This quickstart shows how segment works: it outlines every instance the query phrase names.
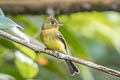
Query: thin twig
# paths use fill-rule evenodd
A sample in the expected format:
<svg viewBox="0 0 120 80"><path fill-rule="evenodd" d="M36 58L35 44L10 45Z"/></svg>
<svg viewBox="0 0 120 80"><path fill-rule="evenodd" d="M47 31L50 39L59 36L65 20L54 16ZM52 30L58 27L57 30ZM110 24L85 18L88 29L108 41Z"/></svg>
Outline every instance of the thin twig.
<svg viewBox="0 0 120 80"><path fill-rule="evenodd" d="M1 36L8 39L13 41L17 43L25 46L33 50L38 53L42 52L43 53L56 57L60 59L67 59L80 64L93 68L106 73L119 77L120 77L120 72L116 70L112 69L99 65L92 62L81 59L75 57L69 56L71 55L66 55L58 52L54 52L50 50L46 50L41 48L40 47L27 42L16 37L12 35L1 30L0 31L0 36Z"/></svg>

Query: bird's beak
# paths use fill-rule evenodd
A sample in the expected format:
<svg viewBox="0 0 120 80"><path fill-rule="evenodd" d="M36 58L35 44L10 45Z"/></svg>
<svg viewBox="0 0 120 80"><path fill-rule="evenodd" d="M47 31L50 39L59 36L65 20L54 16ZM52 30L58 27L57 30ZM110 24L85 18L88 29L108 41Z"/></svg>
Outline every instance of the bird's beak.
<svg viewBox="0 0 120 80"><path fill-rule="evenodd" d="M63 24L57 24L57 26L63 26Z"/></svg>

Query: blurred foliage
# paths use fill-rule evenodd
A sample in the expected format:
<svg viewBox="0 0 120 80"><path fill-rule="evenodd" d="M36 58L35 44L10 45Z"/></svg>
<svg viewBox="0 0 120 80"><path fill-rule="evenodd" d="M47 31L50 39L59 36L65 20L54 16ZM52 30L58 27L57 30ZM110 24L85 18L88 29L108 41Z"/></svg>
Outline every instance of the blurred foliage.
<svg viewBox="0 0 120 80"><path fill-rule="evenodd" d="M89 60L98 64L100 64L114 69L119 70L120 65L119 61L120 57L120 42L120 36L119 38L120 30L120 14L117 12L111 12L113 11L105 12L98 12L92 11L94 12L85 12L73 13L68 16L66 15L61 15L56 18L65 25L60 28L61 33L63 34L65 38L72 56L78 57L87 60ZM73 76L71 76L67 69L67 68L63 61L55 58L48 55L42 54L37 54L33 51L25 47L11 41L4 39L1 36L0 39L0 80L15 80L13 79L20 80L89 80L119 80L119 78L112 76L96 70L94 70L79 64L77 64L81 72L80 74ZM29 36L26 36L32 38L39 32L42 25L42 24L47 17L48 16L42 15L38 15L34 16L30 15L18 15L16 16L6 15L20 25L25 28L24 33ZM35 39L39 41L33 43L40 44L41 44L40 37L41 36L39 36Z"/></svg>

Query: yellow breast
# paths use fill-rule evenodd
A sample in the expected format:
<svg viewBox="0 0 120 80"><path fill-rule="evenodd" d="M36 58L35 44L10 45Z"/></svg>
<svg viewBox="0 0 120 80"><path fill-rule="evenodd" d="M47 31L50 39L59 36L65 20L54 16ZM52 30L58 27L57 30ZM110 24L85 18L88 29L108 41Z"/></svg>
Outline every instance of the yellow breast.
<svg viewBox="0 0 120 80"><path fill-rule="evenodd" d="M43 42L46 46L48 48L54 51L55 51L55 50L66 54L65 46L63 42L57 37L58 35L57 36L57 31L55 30L44 30L43 32L42 30L41 37L41 38Z"/></svg>

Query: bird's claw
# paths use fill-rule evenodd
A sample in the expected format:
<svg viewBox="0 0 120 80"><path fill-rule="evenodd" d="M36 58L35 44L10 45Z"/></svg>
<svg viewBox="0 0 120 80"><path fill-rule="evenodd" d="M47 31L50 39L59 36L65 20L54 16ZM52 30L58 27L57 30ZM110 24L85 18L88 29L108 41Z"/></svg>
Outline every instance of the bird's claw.
<svg viewBox="0 0 120 80"><path fill-rule="evenodd" d="M49 50L49 48L44 48L45 50Z"/></svg>
<svg viewBox="0 0 120 80"><path fill-rule="evenodd" d="M57 58L59 58L59 54L58 51L53 51L54 56Z"/></svg>

